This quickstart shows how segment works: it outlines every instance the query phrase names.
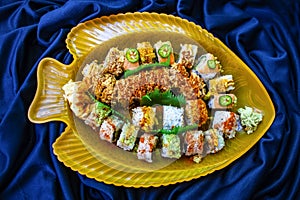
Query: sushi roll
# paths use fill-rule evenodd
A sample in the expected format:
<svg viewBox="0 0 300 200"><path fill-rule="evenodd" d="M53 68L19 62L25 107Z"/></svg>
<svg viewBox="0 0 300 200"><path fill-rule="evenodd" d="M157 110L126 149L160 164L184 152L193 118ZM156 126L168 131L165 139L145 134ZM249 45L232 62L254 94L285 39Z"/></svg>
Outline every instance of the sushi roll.
<svg viewBox="0 0 300 200"><path fill-rule="evenodd" d="M196 130L198 131L189 131L184 134L184 148L185 154L186 156L197 155L203 155L204 139L204 135L202 131L200 130L201 131Z"/></svg>
<svg viewBox="0 0 300 200"><path fill-rule="evenodd" d="M199 127L204 124L205 124L208 119L208 112L206 104L202 99L198 99L194 100L187 100L186 103L184 110L185 112L185 119L186 125L191 125L198 124Z"/></svg>
<svg viewBox="0 0 300 200"><path fill-rule="evenodd" d="M213 96L212 96L208 103L208 107L212 109L228 109L232 108L236 105L237 101L237 97L233 94L217 94Z"/></svg>
<svg viewBox="0 0 300 200"><path fill-rule="evenodd" d="M155 125L157 124L157 120L155 116L156 114L156 108L154 107L145 106L141 107L137 107L133 109L132 110L132 121L133 125L134 125L141 128L143 130L147 132L153 130Z"/></svg>
<svg viewBox="0 0 300 200"><path fill-rule="evenodd" d="M179 57L178 62L179 63L186 67L186 68L191 69L193 67L195 60L196 55L198 50L198 47L196 45L188 44L181 44L181 49L179 53Z"/></svg>
<svg viewBox="0 0 300 200"><path fill-rule="evenodd" d="M215 153L221 150L225 145L224 137L223 136L222 132L221 132L216 129L210 129L204 132L204 143L205 143L204 147L206 154Z"/></svg>
<svg viewBox="0 0 300 200"><path fill-rule="evenodd" d="M116 138L117 138L118 134L122 127L124 123L124 122L117 117L113 115L105 119L102 123L99 130L99 135L100 139L110 142L110 143L115 142Z"/></svg>
<svg viewBox="0 0 300 200"><path fill-rule="evenodd" d="M148 133L144 133L140 138L137 151L137 155L138 159L146 161L151 163L152 161L152 155L154 148L155 148L158 141L158 137L154 135Z"/></svg>
<svg viewBox="0 0 300 200"><path fill-rule="evenodd" d="M119 50L119 49L114 47L110 49L104 61L103 67L102 74L108 73L113 75L117 77L121 75L124 71L124 63L125 59L124 56L124 52Z"/></svg>
<svg viewBox="0 0 300 200"><path fill-rule="evenodd" d="M133 48L127 48L124 50L125 54L124 69L127 70L132 70L138 67L139 67L139 53L137 49Z"/></svg>
<svg viewBox="0 0 300 200"><path fill-rule="evenodd" d="M163 106L163 129L165 129L169 130L177 126L183 126L184 124L184 110L183 108L179 108L171 106Z"/></svg>
<svg viewBox="0 0 300 200"><path fill-rule="evenodd" d="M198 73L204 80L206 82L211 79L215 78L220 72L221 71L221 67L220 63L213 54L209 53L206 53L200 57L198 63L195 68L195 69Z"/></svg>
<svg viewBox="0 0 300 200"><path fill-rule="evenodd" d="M173 50L172 46L170 41L162 42L163 41L159 41L153 45L156 50L156 54L158 58L159 63L165 63L169 61L169 63L170 65L174 63L175 61Z"/></svg>
<svg viewBox="0 0 300 200"><path fill-rule="evenodd" d="M225 76L220 76L220 77L209 80L209 85L208 83L209 89L209 91L212 95L220 93L225 93L234 89L234 81L232 75L223 75Z"/></svg>
<svg viewBox="0 0 300 200"><path fill-rule="evenodd" d="M233 112L229 111L216 111L214 114L212 127L218 130L224 134L224 137L230 139L235 137L236 131L241 131L241 126L239 120L239 116Z"/></svg>
<svg viewBox="0 0 300 200"><path fill-rule="evenodd" d="M137 43L137 49L139 53L141 62L141 64L149 64L153 63L156 57L155 52L154 54L154 49L150 43L151 42L144 42L140 43Z"/></svg>
<svg viewBox="0 0 300 200"><path fill-rule="evenodd" d="M174 134L163 134L161 139L162 141L162 143L161 156L167 158L174 158L179 159L181 156L181 143L180 138L178 135Z"/></svg>
<svg viewBox="0 0 300 200"><path fill-rule="evenodd" d="M117 146L125 150L129 151L133 149L135 145L135 142L137 138L137 136L139 129L133 125L129 123L125 123L122 128L119 139L117 141Z"/></svg>

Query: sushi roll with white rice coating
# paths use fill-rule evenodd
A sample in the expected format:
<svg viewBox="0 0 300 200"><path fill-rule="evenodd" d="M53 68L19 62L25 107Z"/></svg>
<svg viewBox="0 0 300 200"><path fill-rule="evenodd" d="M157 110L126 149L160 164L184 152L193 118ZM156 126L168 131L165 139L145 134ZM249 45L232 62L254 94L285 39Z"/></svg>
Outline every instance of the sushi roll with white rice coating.
<svg viewBox="0 0 300 200"><path fill-rule="evenodd" d="M206 82L211 79L215 78L220 72L221 71L221 67L220 63L213 54L209 53L206 53L200 57L198 63L195 68L195 69L198 73L204 80Z"/></svg>
<svg viewBox="0 0 300 200"><path fill-rule="evenodd" d="M137 107L133 109L132 110L132 121L133 125L134 125L141 128L143 130L147 132L153 130L156 124L157 124L156 113L156 108L154 107L145 106L141 107Z"/></svg>
<svg viewBox="0 0 300 200"><path fill-rule="evenodd" d="M178 135L174 134L163 134L161 139L162 141L162 143L161 156L167 158L174 158L179 159L181 156L181 143L180 138Z"/></svg>
<svg viewBox="0 0 300 200"><path fill-rule="evenodd" d="M158 137L149 133L144 133L140 138L137 151L137 155L138 159L143 160L147 162L152 162L153 152L154 148L155 148L158 141Z"/></svg>
<svg viewBox="0 0 300 200"><path fill-rule="evenodd" d="M179 53L179 58L177 63L178 63L184 66L189 69L191 69L193 67L195 60L196 54L197 56L198 47L196 45L188 44L181 44L181 49Z"/></svg>
<svg viewBox="0 0 300 200"><path fill-rule="evenodd" d="M137 138L137 136L139 129L133 125L129 123L125 123L122 128L122 130L119 139L117 141L117 146L125 150L129 151L133 149L135 144L135 142Z"/></svg>
<svg viewBox="0 0 300 200"><path fill-rule="evenodd" d="M175 127L179 126L183 126L184 124L184 110L183 108L179 108L172 106L163 106L163 129L169 130Z"/></svg>
<svg viewBox="0 0 300 200"><path fill-rule="evenodd" d="M230 109L234 107L237 103L237 97L233 94L214 94L210 99L208 103L208 107L212 109Z"/></svg>
<svg viewBox="0 0 300 200"><path fill-rule="evenodd" d="M205 150L204 150L207 154L211 153L215 153L221 150L225 145L224 137L223 136L222 132L216 129L210 129L204 132Z"/></svg>
<svg viewBox="0 0 300 200"><path fill-rule="evenodd" d="M223 133L225 138L229 138L228 139L234 138L237 131L241 131L241 127L239 119L239 115L238 115L233 112L229 111L216 111L214 114L212 128L216 129Z"/></svg>
<svg viewBox="0 0 300 200"><path fill-rule="evenodd" d="M105 119L102 123L99 130L99 135L100 139L107 141L111 143L115 141L117 137L117 134L121 129L124 123L124 122L117 117L113 115Z"/></svg>
<svg viewBox="0 0 300 200"><path fill-rule="evenodd" d="M220 77L209 80L208 88L209 86L209 91L211 94L212 95L220 93L225 93L234 89L234 81L232 75L223 75L225 76L220 76Z"/></svg>
<svg viewBox="0 0 300 200"><path fill-rule="evenodd" d="M202 155L203 157L206 155L203 155L204 140L204 136L203 131L199 130L195 130L197 131L187 131L184 135L184 148L185 154L186 156L197 155Z"/></svg>

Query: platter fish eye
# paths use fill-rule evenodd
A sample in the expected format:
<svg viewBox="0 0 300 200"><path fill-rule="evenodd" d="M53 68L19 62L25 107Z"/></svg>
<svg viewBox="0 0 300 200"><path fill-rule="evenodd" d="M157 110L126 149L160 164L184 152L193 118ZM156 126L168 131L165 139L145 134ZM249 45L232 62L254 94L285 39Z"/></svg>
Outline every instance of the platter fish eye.
<svg viewBox="0 0 300 200"><path fill-rule="evenodd" d="M38 86L36 94L28 113L29 118L32 122L41 123L58 120L67 123L67 128L53 145L54 152L65 165L82 174L102 182L129 187L145 187L166 185L195 179L221 169L225 167L240 157L246 152L261 138L271 125L275 116L274 106L265 88L253 72L229 49L223 43L201 27L189 21L171 15L152 13L127 13L93 19L74 27L68 35L66 42L68 48L75 60L69 65L65 65L51 58L44 58L38 66ZM95 60L103 60L110 48L116 46L122 49L135 45L139 42L148 41L154 43L159 40L171 41L175 52L180 52L180 44L191 43L198 46L198 57L207 52L212 53L222 63L223 69L222 73L233 76L235 83L234 95L238 98L236 108L248 106L253 107L263 111L263 119L255 132L249 135L245 133L237 134L234 139L227 140L224 148L217 153L208 155L199 163L191 162L189 158L185 157L175 160L162 159L157 162L149 163L138 160L131 152L126 152L112 144L100 140L97 134L93 134L93 130L89 129L79 120L73 114L65 97L62 87L71 79L75 81L82 78L81 73L83 66ZM225 101L232 97L227 95Z"/></svg>

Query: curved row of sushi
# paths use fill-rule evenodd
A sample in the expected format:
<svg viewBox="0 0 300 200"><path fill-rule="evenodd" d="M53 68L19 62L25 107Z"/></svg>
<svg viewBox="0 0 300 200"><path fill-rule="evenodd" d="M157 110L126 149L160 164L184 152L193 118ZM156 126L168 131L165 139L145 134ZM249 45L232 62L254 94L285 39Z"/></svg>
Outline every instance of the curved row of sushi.
<svg viewBox="0 0 300 200"><path fill-rule="evenodd" d="M193 156L195 162L199 162L203 157L210 153L216 153L225 146L225 139L235 138L235 133L244 129L249 134L253 132L262 119L262 114L259 110L247 107L238 109L238 114L230 111L236 105L237 97L230 93L234 88L234 83L232 75L223 75L220 63L212 54L206 53L196 60L197 46L189 44L182 44L177 60L173 50L171 43L159 41L153 46L148 42L137 43L137 48L127 48L123 50L116 48L110 49L103 63L98 64L96 60L85 66L82 71L83 77L82 81L73 82L72 80L63 87L67 99L74 114L99 134L100 139L110 142L123 149L129 151L136 149L138 158L152 163L152 153L156 147L160 148L161 156L168 158L180 158L183 154L187 156ZM142 97L156 89L181 94L186 98L186 104L180 107L168 105L140 106L139 103ZM182 127L196 124L199 127L176 134L162 134L155 131L159 130L171 130L175 127ZM120 108L129 111L130 119L120 117L120 112L117 116L113 109ZM213 109L210 118L207 108ZM205 128L201 126L210 122L210 126ZM122 77L126 72L130 72L130 76Z"/></svg>

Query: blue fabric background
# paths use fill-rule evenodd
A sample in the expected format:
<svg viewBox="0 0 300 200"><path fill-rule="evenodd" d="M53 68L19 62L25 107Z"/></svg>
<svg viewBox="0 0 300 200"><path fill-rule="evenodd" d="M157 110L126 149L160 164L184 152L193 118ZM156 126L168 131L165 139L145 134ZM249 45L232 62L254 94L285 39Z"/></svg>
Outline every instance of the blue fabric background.
<svg viewBox="0 0 300 200"><path fill-rule="evenodd" d="M246 0L177 0L147 0L137 1L133 0L71 1L56 0L50 1L15 1L1 0L0 5L0 194L0 199L192 199L299 199L300 177L299 169L300 147L300 88L300 3L296 0ZM276 117L272 126L259 142L242 157L227 167L210 175L191 181L163 187L134 189L109 185L90 179L64 166L53 153L52 144L65 128L64 124L60 122L33 124L27 119L27 111L34 96L37 84L36 73L38 62L45 57L51 57L67 64L72 63L72 57L66 48L65 39L71 28L84 21L100 16L134 11L146 11L172 14L192 21L206 29L220 39L233 51L256 73L267 89L275 105Z"/></svg>

